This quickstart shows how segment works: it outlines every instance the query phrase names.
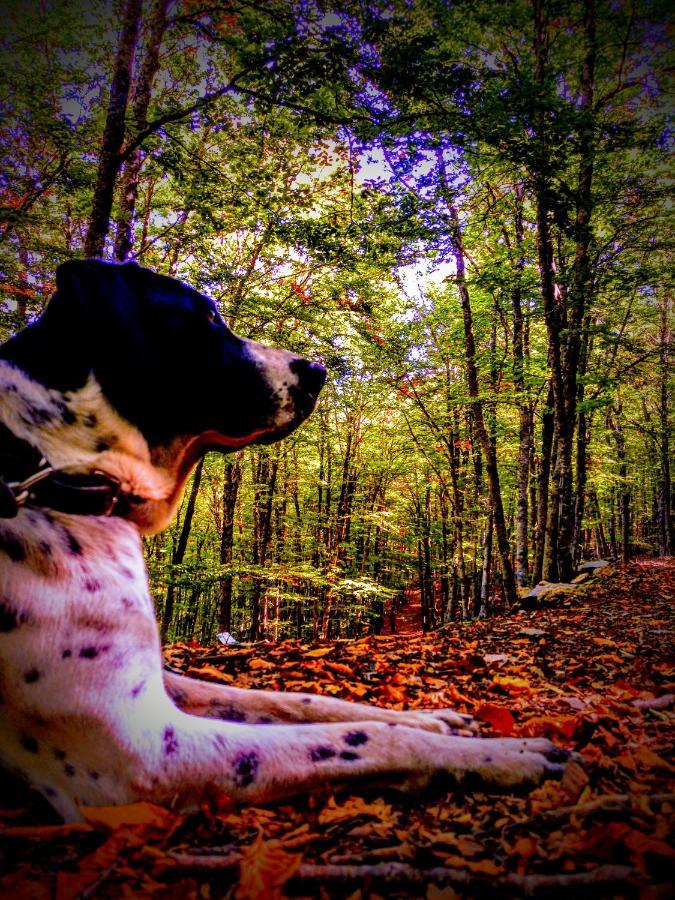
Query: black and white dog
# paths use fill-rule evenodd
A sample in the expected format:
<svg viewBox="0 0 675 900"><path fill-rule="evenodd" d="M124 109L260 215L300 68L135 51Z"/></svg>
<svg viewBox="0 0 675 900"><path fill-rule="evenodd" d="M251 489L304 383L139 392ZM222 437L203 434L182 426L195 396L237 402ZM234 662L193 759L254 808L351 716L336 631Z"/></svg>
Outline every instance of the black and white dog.
<svg viewBox="0 0 675 900"><path fill-rule="evenodd" d="M459 783L471 773L490 786L532 784L561 770L565 754L546 740L480 739L460 734L473 726L453 711L397 712L313 695L249 691L196 681L164 672L153 603L148 591L140 535L159 531L171 521L192 467L208 449L228 450L282 439L309 415L325 380L324 368L292 354L239 338L229 330L210 299L179 282L134 265L76 260L58 268L56 292L43 316L0 348L0 762L35 785L67 821L79 818L79 805L119 804L144 799L188 810L197 807L215 784L236 800L262 801L310 790L319 783L374 779L404 786L420 785L440 773Z"/></svg>

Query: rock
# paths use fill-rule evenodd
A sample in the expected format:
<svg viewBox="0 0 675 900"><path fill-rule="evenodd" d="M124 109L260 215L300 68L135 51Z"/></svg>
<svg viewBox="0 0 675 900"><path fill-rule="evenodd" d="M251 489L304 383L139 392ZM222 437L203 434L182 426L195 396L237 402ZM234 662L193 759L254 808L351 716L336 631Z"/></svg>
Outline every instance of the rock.
<svg viewBox="0 0 675 900"><path fill-rule="evenodd" d="M582 584L587 581L591 579L591 574L588 572L583 572L572 579L571 583L577 585Z"/></svg>
<svg viewBox="0 0 675 900"><path fill-rule="evenodd" d="M547 632L541 629L533 628L524 628L519 631L518 634L519 635L530 637L542 637L547 635Z"/></svg>
<svg viewBox="0 0 675 900"><path fill-rule="evenodd" d="M578 567L578 574L590 573L591 574L597 569L606 567L610 564L608 560L593 560L584 562Z"/></svg>
<svg viewBox="0 0 675 900"><path fill-rule="evenodd" d="M521 608L528 610L533 610L539 608L543 603L553 599L557 595L563 593L567 593L576 589L577 585L566 583L557 583L541 582L521 599Z"/></svg>
<svg viewBox="0 0 675 900"><path fill-rule="evenodd" d="M228 632L221 632L216 635L219 642L224 645L237 645L239 642Z"/></svg>

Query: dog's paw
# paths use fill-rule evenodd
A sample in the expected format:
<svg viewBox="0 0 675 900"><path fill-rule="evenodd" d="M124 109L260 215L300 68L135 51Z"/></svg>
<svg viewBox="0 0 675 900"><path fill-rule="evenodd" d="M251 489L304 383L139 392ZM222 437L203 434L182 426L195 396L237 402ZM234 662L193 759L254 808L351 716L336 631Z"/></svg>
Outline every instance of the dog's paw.
<svg viewBox="0 0 675 900"><path fill-rule="evenodd" d="M478 731L478 723L471 716L459 713L451 709L435 709L433 710L412 710L396 713L396 718L392 720L399 724L434 732L439 734L459 736L474 736Z"/></svg>
<svg viewBox="0 0 675 900"><path fill-rule="evenodd" d="M461 768L464 772L456 772L460 783L471 782L475 779L482 784L503 788L511 788L519 786L533 786L548 778L561 778L564 772L566 764L573 755L544 738L530 738L524 739L510 738L464 740Z"/></svg>

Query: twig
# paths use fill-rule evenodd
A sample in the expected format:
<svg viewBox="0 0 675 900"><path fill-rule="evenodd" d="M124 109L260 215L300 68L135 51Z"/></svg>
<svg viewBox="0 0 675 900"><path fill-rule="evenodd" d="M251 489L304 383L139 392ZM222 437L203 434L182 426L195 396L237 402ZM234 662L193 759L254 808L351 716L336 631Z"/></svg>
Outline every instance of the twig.
<svg viewBox="0 0 675 900"><path fill-rule="evenodd" d="M667 709L675 703L675 695L671 694L666 694L656 698L646 699L637 699L632 701L632 705L641 710L658 710Z"/></svg>
<svg viewBox="0 0 675 900"><path fill-rule="evenodd" d="M354 865L324 865L302 864L291 880L294 885L307 882L359 883L366 879L382 883L411 884L423 884L440 882L480 889L481 894L502 894L506 892L526 896L577 889L618 886L625 886L627 881L638 876L637 870L627 866L613 865L601 866L591 871L569 874L539 874L523 875L509 874L499 877L483 877L462 869L439 867L421 869L405 863L386 862L381 863ZM236 852L223 855L183 853L172 852L171 856L179 867L193 870L218 871L235 868L242 857Z"/></svg>
<svg viewBox="0 0 675 900"><path fill-rule="evenodd" d="M599 811L619 812L630 810L635 802L636 798L627 794L613 794L580 804L542 811L539 815L542 819L555 820L562 819L572 815L583 817ZM647 797L649 803L675 802L675 793L660 793Z"/></svg>

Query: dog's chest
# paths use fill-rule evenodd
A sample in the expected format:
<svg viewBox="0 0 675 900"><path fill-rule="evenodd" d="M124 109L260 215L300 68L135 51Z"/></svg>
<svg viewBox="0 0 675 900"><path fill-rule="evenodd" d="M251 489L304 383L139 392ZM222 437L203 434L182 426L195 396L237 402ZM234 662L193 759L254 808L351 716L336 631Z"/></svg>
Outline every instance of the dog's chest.
<svg viewBox="0 0 675 900"><path fill-rule="evenodd" d="M46 721L54 712L71 713L67 706L82 704L93 690L106 693L123 672L136 674L140 654L158 655L159 647L153 607L148 591L139 537L134 527L118 519L64 517L32 510L23 510L16 519L0 523L0 672L2 676L2 701L6 711L32 710Z"/></svg>

